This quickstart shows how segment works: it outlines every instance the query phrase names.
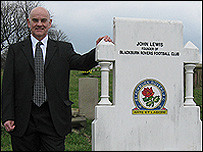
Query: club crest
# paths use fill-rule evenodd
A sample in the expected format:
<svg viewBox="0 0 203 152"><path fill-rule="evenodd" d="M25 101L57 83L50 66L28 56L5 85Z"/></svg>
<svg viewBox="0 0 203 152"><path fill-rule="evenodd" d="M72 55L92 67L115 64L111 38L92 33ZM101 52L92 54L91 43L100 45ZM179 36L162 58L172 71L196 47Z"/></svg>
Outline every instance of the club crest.
<svg viewBox="0 0 203 152"><path fill-rule="evenodd" d="M136 107L132 109L132 114L167 114L167 109L164 107L167 99L167 95L166 91L164 87L159 81L152 79L147 79L145 80L140 82L135 88L133 93L133 97L134 103Z"/></svg>

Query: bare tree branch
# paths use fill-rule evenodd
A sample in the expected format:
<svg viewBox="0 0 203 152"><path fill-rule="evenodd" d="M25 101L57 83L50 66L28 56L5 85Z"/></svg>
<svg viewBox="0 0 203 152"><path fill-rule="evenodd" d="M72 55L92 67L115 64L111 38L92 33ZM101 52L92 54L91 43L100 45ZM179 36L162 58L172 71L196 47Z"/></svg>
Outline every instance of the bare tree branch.
<svg viewBox="0 0 203 152"><path fill-rule="evenodd" d="M31 32L30 31L27 24L27 18L29 18L30 11L34 8L42 5L41 1L1 1L1 60L2 58L1 63L2 67L3 67L9 45L16 43L23 40L29 36ZM66 34L60 30L56 30L56 25L52 25L52 27L49 32L49 36L51 39L63 41L69 41Z"/></svg>

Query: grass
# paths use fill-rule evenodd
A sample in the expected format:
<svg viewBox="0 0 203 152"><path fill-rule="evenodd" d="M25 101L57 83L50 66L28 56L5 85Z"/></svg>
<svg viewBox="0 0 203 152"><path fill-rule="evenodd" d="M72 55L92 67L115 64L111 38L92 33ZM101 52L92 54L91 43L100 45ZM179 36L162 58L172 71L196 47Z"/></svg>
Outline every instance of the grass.
<svg viewBox="0 0 203 152"><path fill-rule="evenodd" d="M200 106L200 117L202 121L202 87L194 89L194 100L197 105Z"/></svg>
<svg viewBox="0 0 203 152"><path fill-rule="evenodd" d="M85 128L79 130L73 129L73 131L69 134L66 136L65 143L65 151L91 151L91 124L92 120L88 120L87 118L87 124ZM79 71L71 71L70 84L70 90L69 94L70 96L70 100L74 102L72 108L78 108L78 88L79 78L91 77L95 77L98 78L99 82L98 84L99 86L99 94L100 96L101 78L98 76L100 76L100 72L99 70L93 72L88 75L84 75ZM12 151L10 136L5 130L5 129L1 127L1 151ZM198 106L199 105L201 109L201 114L200 116L202 121L202 88L196 88L198 89L194 89L194 99ZM112 101L112 74L113 72L111 70L110 75L110 101Z"/></svg>
<svg viewBox="0 0 203 152"><path fill-rule="evenodd" d="M11 139L9 134L5 131L5 129L1 127L1 151L12 151L11 143Z"/></svg>

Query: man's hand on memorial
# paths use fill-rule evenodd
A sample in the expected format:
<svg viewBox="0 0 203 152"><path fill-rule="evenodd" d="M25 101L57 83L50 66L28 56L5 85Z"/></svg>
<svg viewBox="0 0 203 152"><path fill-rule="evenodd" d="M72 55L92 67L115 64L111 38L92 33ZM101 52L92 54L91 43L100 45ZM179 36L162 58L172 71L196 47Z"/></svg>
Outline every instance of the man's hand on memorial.
<svg viewBox="0 0 203 152"><path fill-rule="evenodd" d="M113 42L110 37L106 35L106 36L101 37L100 36L96 42L96 46L103 38L105 42L112 42L113 44Z"/></svg>
<svg viewBox="0 0 203 152"><path fill-rule="evenodd" d="M15 121L9 120L5 122L4 125L5 128L7 132L13 131L15 127L14 122Z"/></svg>

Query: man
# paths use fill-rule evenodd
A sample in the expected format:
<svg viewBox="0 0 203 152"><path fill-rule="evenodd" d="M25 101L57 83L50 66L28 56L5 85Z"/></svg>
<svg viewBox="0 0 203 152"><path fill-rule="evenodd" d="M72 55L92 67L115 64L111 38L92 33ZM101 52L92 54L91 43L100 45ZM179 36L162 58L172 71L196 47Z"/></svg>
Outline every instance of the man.
<svg viewBox="0 0 203 152"><path fill-rule="evenodd" d="M48 11L42 7L36 7L31 12L28 20L27 18L28 26L31 30L31 35L28 39L10 46L8 52L5 69L4 68L2 95L2 123L4 124L5 128L11 135L12 147L14 151L37 151L41 150L52 151L50 150L59 151L64 151L64 140L66 135L71 132L71 106L72 102L69 99L69 78L70 70L88 70L97 65L95 61L95 49L92 50L84 55L80 55L74 52L72 45L70 43L55 41L48 38L48 31L51 27L52 20ZM107 35L99 38L96 42L97 45L103 37L105 41L113 42Z"/></svg>

